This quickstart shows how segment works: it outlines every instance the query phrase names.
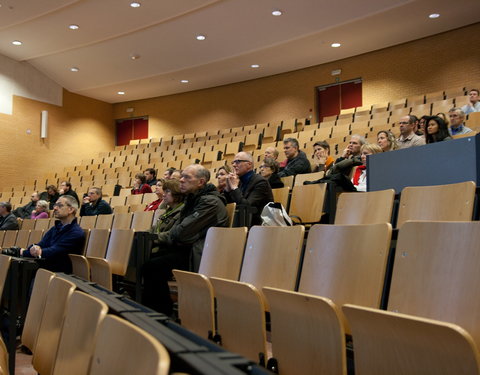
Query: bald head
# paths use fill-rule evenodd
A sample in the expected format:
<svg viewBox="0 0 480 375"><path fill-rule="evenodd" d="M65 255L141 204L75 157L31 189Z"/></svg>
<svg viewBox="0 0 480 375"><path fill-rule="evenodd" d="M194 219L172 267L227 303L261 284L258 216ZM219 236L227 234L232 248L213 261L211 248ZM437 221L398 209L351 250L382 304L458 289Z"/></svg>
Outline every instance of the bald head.
<svg viewBox="0 0 480 375"><path fill-rule="evenodd" d="M236 154L234 159L232 163L236 174L240 177L253 170L254 165L253 162L253 158L251 154L247 152L240 152Z"/></svg>
<svg viewBox="0 0 480 375"><path fill-rule="evenodd" d="M279 155L279 151L274 147L267 147L265 150L264 154L264 158L267 159L267 158L270 159L277 160L277 159Z"/></svg>

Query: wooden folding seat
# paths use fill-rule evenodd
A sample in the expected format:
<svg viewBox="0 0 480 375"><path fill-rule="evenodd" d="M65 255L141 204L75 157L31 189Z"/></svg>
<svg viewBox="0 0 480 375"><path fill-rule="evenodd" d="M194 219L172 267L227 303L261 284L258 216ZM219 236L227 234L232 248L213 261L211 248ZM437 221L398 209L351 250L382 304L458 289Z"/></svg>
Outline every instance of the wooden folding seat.
<svg viewBox="0 0 480 375"><path fill-rule="evenodd" d="M261 143L260 138L261 140L261 135L258 133L254 133L256 134L251 134L246 136L245 141L243 147L243 151L251 152L252 151L258 148Z"/></svg>
<svg viewBox="0 0 480 375"><path fill-rule="evenodd" d="M90 375L118 374L136 374L169 375L170 360L168 352L159 341L148 333L125 320L112 315L107 315L100 325L89 372Z"/></svg>
<svg viewBox="0 0 480 375"><path fill-rule="evenodd" d="M110 205L112 208L116 206L124 206L126 203L126 196L112 196L110 199Z"/></svg>
<svg viewBox="0 0 480 375"><path fill-rule="evenodd" d="M143 194L143 198L141 203L145 205L147 205L154 201L158 199L158 197L156 193L152 192L153 193L147 193Z"/></svg>
<svg viewBox="0 0 480 375"><path fill-rule="evenodd" d="M179 316L182 326L204 337L212 336L215 331L214 314L214 296L209 277L220 277L225 279L238 280L243 256L247 233L247 228L243 227L235 228L219 228L213 227L208 230L200 264L199 273L176 270L173 271L178 284L178 296Z"/></svg>
<svg viewBox="0 0 480 375"><path fill-rule="evenodd" d="M295 287L303 240L304 226L282 227L266 227L254 226L250 230L239 282L214 277L210 279L212 283L217 302L217 332L225 349L239 353L253 361L260 362L266 358L266 338L265 311L269 309L261 292L261 287L268 286L292 291Z"/></svg>
<svg viewBox="0 0 480 375"><path fill-rule="evenodd" d="M112 274L124 276L126 272L130 256L134 235L134 229L112 229L105 258L91 257L87 257L90 266L91 280L112 291Z"/></svg>
<svg viewBox="0 0 480 375"><path fill-rule="evenodd" d="M294 185L294 180L295 176L284 176L286 177L281 177L281 181L284 183L284 187L288 187L288 188L292 189Z"/></svg>
<svg viewBox="0 0 480 375"><path fill-rule="evenodd" d="M480 266L480 250L478 245L480 241L480 222L442 222L408 221L400 228L396 250L387 310L425 318L438 320L459 325L471 334L477 346L480 344L480 322L477 315L480 310L480 274L478 270Z"/></svg>
<svg viewBox="0 0 480 375"><path fill-rule="evenodd" d="M292 191L289 214L293 221L304 223L314 223L319 222L322 216L327 184L314 184L308 185L294 186Z"/></svg>
<svg viewBox="0 0 480 375"><path fill-rule="evenodd" d="M14 244L14 246L17 246L21 248L26 248L29 244L30 230L22 229L20 229L17 234Z"/></svg>
<svg viewBox="0 0 480 375"><path fill-rule="evenodd" d="M44 232L43 230L30 230L30 233L28 241L28 245L35 244L39 242L42 239Z"/></svg>
<svg viewBox="0 0 480 375"><path fill-rule="evenodd" d="M129 207L131 206L126 205L124 206L117 206L113 207L113 213L116 214L124 213L128 213L130 212Z"/></svg>
<svg viewBox="0 0 480 375"><path fill-rule="evenodd" d="M423 94L418 95L412 96L407 98L407 106L414 107L425 103L425 95Z"/></svg>
<svg viewBox="0 0 480 375"><path fill-rule="evenodd" d="M342 116L345 117L345 116L349 116L351 117L355 112L356 108L354 107L351 108L343 109L340 110L340 114L338 116L339 119L341 115Z"/></svg>
<svg viewBox="0 0 480 375"><path fill-rule="evenodd" d="M432 109L431 111L432 115L436 115L438 113L443 113L448 114L449 110L454 107L453 99L444 99L446 100L441 100L432 102Z"/></svg>
<svg viewBox="0 0 480 375"><path fill-rule="evenodd" d="M406 107L406 98L401 98L403 99L399 99L389 102L389 105L388 110L390 111L400 109L402 109Z"/></svg>
<svg viewBox="0 0 480 375"><path fill-rule="evenodd" d="M330 299L303 293L287 291L268 287L264 287L263 292L268 302L270 309L270 319L272 352L275 362L271 360L267 368L274 366L281 375L314 375L347 374L346 357L345 332L342 322L342 318L340 310Z"/></svg>
<svg viewBox="0 0 480 375"><path fill-rule="evenodd" d="M445 92L445 97L446 99L455 98L459 96L463 96L466 95L465 88L466 87L452 87L454 88L449 88L445 89L444 94Z"/></svg>
<svg viewBox="0 0 480 375"><path fill-rule="evenodd" d="M138 204L142 203L143 198L143 194L136 194L134 195L127 195L126 198L126 205L134 204Z"/></svg>
<svg viewBox="0 0 480 375"><path fill-rule="evenodd" d="M66 311L66 307L69 299L75 289L75 285L69 281L56 277L54 277L49 284L46 299L44 310L42 316L37 338L33 352L33 358L32 362L33 366L38 373L45 374L52 374L56 354L62 326Z"/></svg>
<svg viewBox="0 0 480 375"><path fill-rule="evenodd" d="M429 104L419 104L411 107L411 114L413 114L417 116L419 118L425 115L430 116L431 114L431 103L427 103Z"/></svg>
<svg viewBox="0 0 480 375"><path fill-rule="evenodd" d="M431 92L433 93L427 93L425 96L425 103L432 103L437 101L441 101L445 99L445 95L443 90L439 90L441 91Z"/></svg>
<svg viewBox="0 0 480 375"><path fill-rule="evenodd" d="M109 214L107 215L98 215L97 218L95 225L95 228L98 229L111 229L114 215L113 214Z"/></svg>
<svg viewBox="0 0 480 375"><path fill-rule="evenodd" d="M355 373L360 375L365 374L378 374L382 373L395 375L408 374L480 374L480 366L478 350L470 334L459 326L452 324L430 319L420 318L415 316L384 311L347 304L342 309L347 318L352 331L354 346Z"/></svg>
<svg viewBox="0 0 480 375"><path fill-rule="evenodd" d="M408 220L424 220L447 221L472 221L475 196L475 184L472 180L466 182L443 185L429 186L407 187L402 190L397 221L397 227L400 228Z"/></svg>
<svg viewBox="0 0 480 375"><path fill-rule="evenodd" d="M279 126L271 125L269 125L269 126L263 129L262 142L263 143L271 143L277 141L280 137L281 135Z"/></svg>
<svg viewBox="0 0 480 375"><path fill-rule="evenodd" d="M395 193L393 189L361 193L341 193L338 198L334 224L368 224L387 223L391 222L392 213Z"/></svg>
<svg viewBox="0 0 480 375"><path fill-rule="evenodd" d="M299 174L295 176L294 186L301 186L306 181L315 181L320 179L324 177L324 173L323 171L321 172L316 172L303 174Z"/></svg>
<svg viewBox="0 0 480 375"><path fill-rule="evenodd" d="M350 129L350 123L346 123L348 124L341 125L337 125L332 128L332 130L331 137L346 136L350 135L351 134Z"/></svg>
<svg viewBox="0 0 480 375"><path fill-rule="evenodd" d="M133 213L117 213L119 214L114 214L113 224L112 225L112 229L129 229L131 226L132 219L133 217Z"/></svg>
<svg viewBox="0 0 480 375"><path fill-rule="evenodd" d="M298 133L296 137L299 143L310 143L315 137L315 135L318 130L319 129L313 129L311 130L305 130L301 132Z"/></svg>
<svg viewBox="0 0 480 375"><path fill-rule="evenodd" d="M468 95L460 95L462 96L457 96L454 98L455 106L456 107L461 107L469 103L469 99Z"/></svg>
<svg viewBox="0 0 480 375"><path fill-rule="evenodd" d="M16 240L18 233L18 231L16 230L6 230L5 233L2 244L2 248L5 248L15 246Z"/></svg>
<svg viewBox="0 0 480 375"><path fill-rule="evenodd" d="M410 114L410 108L398 108L400 109L395 109L391 111L391 115L389 119L389 123L396 122L401 118Z"/></svg>
<svg viewBox="0 0 480 375"><path fill-rule="evenodd" d="M59 341L52 375L59 375L73 372L78 374L87 373L89 368L99 324L103 321L108 311L108 307L104 302L97 298L78 291L73 293L68 302L66 309L66 314Z"/></svg>
<svg viewBox="0 0 480 375"><path fill-rule="evenodd" d="M152 211L136 211L138 212L133 212L133 218L130 227L136 231L148 231L151 229L153 221L154 213L156 212Z"/></svg>
<svg viewBox="0 0 480 375"><path fill-rule="evenodd" d="M289 201L291 189L290 187L282 187L284 188L280 188L272 189L272 190L274 201L275 202L281 203L284 208L288 213L289 205Z"/></svg>
<svg viewBox="0 0 480 375"><path fill-rule="evenodd" d="M117 182L119 185L124 186L130 187L131 185L131 177L127 176L122 176L118 178ZM111 184L110 183L108 179L106 179L106 183L109 184Z"/></svg>

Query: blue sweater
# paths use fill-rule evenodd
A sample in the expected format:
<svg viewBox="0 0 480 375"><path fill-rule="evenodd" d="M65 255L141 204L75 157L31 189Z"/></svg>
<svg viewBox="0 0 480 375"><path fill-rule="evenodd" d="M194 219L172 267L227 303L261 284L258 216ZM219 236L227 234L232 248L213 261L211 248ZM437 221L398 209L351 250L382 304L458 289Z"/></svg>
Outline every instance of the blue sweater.
<svg viewBox="0 0 480 375"><path fill-rule="evenodd" d="M46 259L40 263L40 267L48 269L54 272L59 272L72 273L72 267L71 262L68 256L69 253L76 254L81 254L83 250L85 241L85 234L83 230L77 223L76 217L70 224L63 226L60 221L56 221L54 226L45 234L40 242L36 244L42 248L42 259ZM30 253L30 249L33 245L32 243L23 253L23 257L33 257Z"/></svg>

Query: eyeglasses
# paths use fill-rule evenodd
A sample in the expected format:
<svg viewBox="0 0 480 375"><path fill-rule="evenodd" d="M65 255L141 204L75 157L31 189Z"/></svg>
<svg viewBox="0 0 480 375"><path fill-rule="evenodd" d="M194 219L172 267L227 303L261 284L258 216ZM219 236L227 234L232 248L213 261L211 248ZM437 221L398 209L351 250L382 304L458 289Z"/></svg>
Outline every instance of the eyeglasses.
<svg viewBox="0 0 480 375"><path fill-rule="evenodd" d="M232 163L233 165L242 163L243 162L249 162L249 160L233 160Z"/></svg>
<svg viewBox="0 0 480 375"><path fill-rule="evenodd" d="M52 206L54 207L61 208L65 206L71 207L69 206L71 205L60 203L56 203Z"/></svg>

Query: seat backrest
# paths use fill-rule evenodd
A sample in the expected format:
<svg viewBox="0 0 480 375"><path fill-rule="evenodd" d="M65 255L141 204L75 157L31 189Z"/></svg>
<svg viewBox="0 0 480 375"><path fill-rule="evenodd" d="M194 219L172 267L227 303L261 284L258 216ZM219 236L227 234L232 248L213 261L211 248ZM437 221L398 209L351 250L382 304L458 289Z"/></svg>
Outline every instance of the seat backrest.
<svg viewBox="0 0 480 375"><path fill-rule="evenodd" d="M10 265L11 259L11 257L6 255L0 254L0 299L2 295L5 283Z"/></svg>
<svg viewBox="0 0 480 375"><path fill-rule="evenodd" d="M291 217L295 216L299 218L302 223L312 223L319 222L322 215L326 191L327 183L318 184L295 186L292 191L291 199L290 203L289 214ZM294 217L293 221L297 221Z"/></svg>
<svg viewBox="0 0 480 375"><path fill-rule="evenodd" d="M106 255L106 259L110 266L112 274L125 275L129 260L135 231L132 229L112 229Z"/></svg>
<svg viewBox="0 0 480 375"><path fill-rule="evenodd" d="M36 274L31 296L27 311L23 330L21 340L23 345L33 352L37 338L41 320L45 306L47 293L49 285L55 274L44 269L39 269Z"/></svg>
<svg viewBox="0 0 480 375"><path fill-rule="evenodd" d="M286 187L293 188L294 184L294 176L284 176L286 177L281 177L281 181L284 183L284 187Z"/></svg>
<svg viewBox="0 0 480 375"><path fill-rule="evenodd" d="M388 304L388 310L458 324L469 332L480 347L480 322L478 315L480 308L480 257L480 222L475 222L406 222L399 231Z"/></svg>
<svg viewBox="0 0 480 375"><path fill-rule="evenodd" d="M321 172L316 172L303 174L299 174L295 176L294 186L298 186L302 185L306 181L315 181L320 179L324 177L324 173L323 171Z"/></svg>
<svg viewBox="0 0 480 375"><path fill-rule="evenodd" d="M391 224L384 223L382 224L358 225L315 225L310 229L307 241L298 291L329 298L339 306L345 303L352 303L379 308L382 293L391 235Z"/></svg>
<svg viewBox="0 0 480 375"><path fill-rule="evenodd" d="M44 232L43 230L32 230L31 229L30 234L28 241L28 245L37 243L42 239Z"/></svg>
<svg viewBox="0 0 480 375"><path fill-rule="evenodd" d="M170 360L168 352L159 341L146 332L123 319L111 315L107 315L100 325L89 373L91 375L118 374L138 374L167 375L170 367Z"/></svg>
<svg viewBox="0 0 480 375"><path fill-rule="evenodd" d="M48 288L45 306L42 316L37 338L33 352L33 358L32 362L33 366L38 373L48 375L52 373L54 363L55 359L62 327L66 311L66 307L69 299L75 289L75 285L68 281L58 277L54 277Z"/></svg>
<svg viewBox="0 0 480 375"><path fill-rule="evenodd" d="M288 187L282 187L284 188L280 188L272 189L272 190L274 201L275 202L281 203L284 208L288 211L288 204L290 193L290 188Z"/></svg>
<svg viewBox="0 0 480 375"><path fill-rule="evenodd" d="M289 227L267 227L255 226L250 229L240 276L240 281L252 284L260 289L264 286L268 286L288 290L294 290L298 272L304 233L304 227L300 225Z"/></svg>
<svg viewBox="0 0 480 375"><path fill-rule="evenodd" d="M106 215L98 215L97 218L95 225L95 228L98 229L111 229L112 227L113 219L114 215L112 214L108 214Z"/></svg>
<svg viewBox="0 0 480 375"><path fill-rule="evenodd" d="M238 280L244 252L247 233L247 228L243 227L233 228L225 228L213 227L208 230L204 245L202 256L199 269L199 273L203 274L210 277L216 277L235 280Z"/></svg>
<svg viewBox="0 0 480 375"><path fill-rule="evenodd" d="M473 209L476 184L472 181L465 182L445 185L430 186L408 187L404 188L401 193L399 210L397 222L397 227L400 228L405 221L411 220L450 221L468 221L472 220Z"/></svg>
<svg viewBox="0 0 480 375"><path fill-rule="evenodd" d="M352 337L355 344L355 371L361 374L387 374L391 375L412 374L480 374L479 356L474 341L468 332L456 325L439 321L427 319L352 305L344 305L343 311L348 320L352 333Z"/></svg>
<svg viewBox="0 0 480 375"><path fill-rule="evenodd" d="M134 194L136 195L131 194L126 197L126 205L137 204L143 203L142 202L143 198L143 194Z"/></svg>
<svg viewBox="0 0 480 375"><path fill-rule="evenodd" d="M155 211L138 211L133 213L133 219L131 223L131 228L135 230L136 231L148 231L151 229L154 215Z"/></svg>
<svg viewBox="0 0 480 375"><path fill-rule="evenodd" d="M156 193L152 192L153 193L147 193L143 194L143 197L142 204L146 205L145 206L158 199L158 197Z"/></svg>
<svg viewBox="0 0 480 375"><path fill-rule="evenodd" d="M23 219L22 226L21 228L24 229L28 229L33 230L35 226L36 221L35 219L31 219L25 218L27 219Z"/></svg>
<svg viewBox="0 0 480 375"><path fill-rule="evenodd" d="M227 213L227 214L229 218L229 227L231 228L233 225L235 213L236 205L236 203L232 202L234 203L229 203L226 205Z"/></svg>
<svg viewBox="0 0 480 375"><path fill-rule="evenodd" d="M105 257L109 239L110 235L110 229L91 229L86 250L86 256L103 258Z"/></svg>
<svg viewBox="0 0 480 375"><path fill-rule="evenodd" d="M97 216L84 216L80 218L80 220L79 225L84 229L94 229L97 220Z"/></svg>
<svg viewBox="0 0 480 375"><path fill-rule="evenodd" d="M58 375L70 373L83 374L88 373L88 369L93 352L97 330L99 325L106 315L108 311L107 305L102 301L95 297L77 291L71 296L66 309L66 314L63 326L59 340L58 350L53 371L53 375Z"/></svg>
<svg viewBox="0 0 480 375"><path fill-rule="evenodd" d="M338 199L335 217L335 224L371 224L391 222L392 211L395 193L393 189L386 190L360 193L341 193Z"/></svg>
<svg viewBox="0 0 480 375"><path fill-rule="evenodd" d="M48 230L50 226L50 219L48 218L46 219L36 219L35 221L35 225L34 229L39 230Z"/></svg>
<svg viewBox="0 0 480 375"><path fill-rule="evenodd" d="M16 238L15 245L21 248L26 248L29 244L30 230L22 229L20 230L19 230Z"/></svg>
<svg viewBox="0 0 480 375"><path fill-rule="evenodd" d="M3 239L2 248L15 246L17 236L18 232L17 230L8 230L4 232L6 233L5 234Z"/></svg>
<svg viewBox="0 0 480 375"><path fill-rule="evenodd" d="M134 213L120 213L114 215L113 223L112 225L112 229L129 229L131 225L133 214Z"/></svg>

